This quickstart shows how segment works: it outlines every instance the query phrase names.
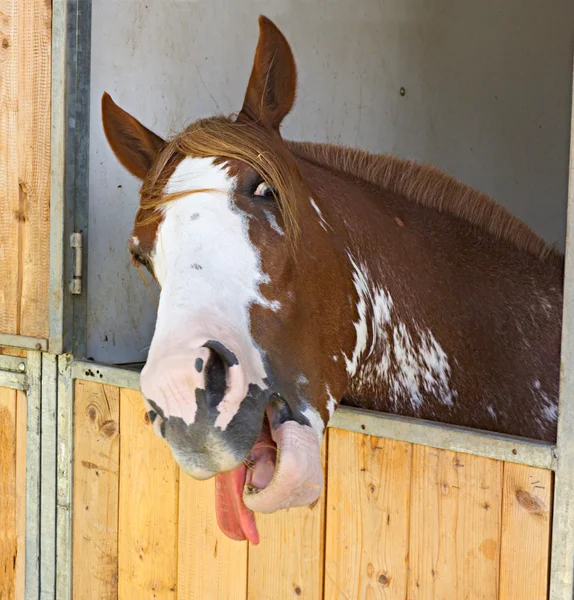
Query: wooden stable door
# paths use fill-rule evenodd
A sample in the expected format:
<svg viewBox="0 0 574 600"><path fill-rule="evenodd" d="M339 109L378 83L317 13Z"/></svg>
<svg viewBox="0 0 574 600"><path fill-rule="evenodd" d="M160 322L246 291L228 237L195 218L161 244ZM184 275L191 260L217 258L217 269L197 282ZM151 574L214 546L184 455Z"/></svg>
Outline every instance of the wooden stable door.
<svg viewBox="0 0 574 600"><path fill-rule="evenodd" d="M331 428L324 448L327 487L321 499L314 507L256 516L262 542L257 546L232 541L223 536L216 525L213 481L198 482L179 471L166 444L153 433L139 392L91 382L76 381L74 402L73 599L124 600L133 598L277 600L284 598L347 599L544 600L547 592L552 495L552 472L543 470Z"/></svg>
<svg viewBox="0 0 574 600"><path fill-rule="evenodd" d="M20 335L41 338L49 338L50 174L51 47L51 2L31 0L0 0L0 334Z"/></svg>
<svg viewBox="0 0 574 600"><path fill-rule="evenodd" d="M0 387L0 600L23 600L25 579L25 530L26 450L26 397L24 392Z"/></svg>

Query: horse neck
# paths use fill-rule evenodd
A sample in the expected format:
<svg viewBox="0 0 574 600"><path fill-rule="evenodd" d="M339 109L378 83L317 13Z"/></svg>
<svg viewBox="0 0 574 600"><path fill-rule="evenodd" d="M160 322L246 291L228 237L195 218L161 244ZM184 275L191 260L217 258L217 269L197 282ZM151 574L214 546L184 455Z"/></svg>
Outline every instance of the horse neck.
<svg viewBox="0 0 574 600"><path fill-rule="evenodd" d="M348 396L355 405L471 425L494 427L486 422L488 406L478 408L477 381L482 381L480 391L492 397L496 407L504 395L509 406L536 386L545 387L545 397L553 399L557 392L562 293L560 265L518 250L511 242L497 240L477 227L452 215L439 212L365 183L314 166L315 185L326 218L333 226L334 242L343 260L349 264L355 307L356 345L346 358L349 377Z"/></svg>

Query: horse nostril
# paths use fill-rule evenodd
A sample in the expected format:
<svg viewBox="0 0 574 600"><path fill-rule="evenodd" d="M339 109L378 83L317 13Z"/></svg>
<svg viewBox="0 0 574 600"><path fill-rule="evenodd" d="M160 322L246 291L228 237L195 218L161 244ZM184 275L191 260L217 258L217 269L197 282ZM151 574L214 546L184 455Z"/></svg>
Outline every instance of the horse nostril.
<svg viewBox="0 0 574 600"><path fill-rule="evenodd" d="M147 403L153 408L148 413L153 424L153 422L155 418L155 415L152 419L151 413L153 412L157 415L158 415L163 419L165 419L164 413L162 409L152 400L148 398L147 399Z"/></svg>
<svg viewBox="0 0 574 600"><path fill-rule="evenodd" d="M229 367L239 364L239 362L235 354L230 350L226 346L220 342L212 340L210 340L205 343L203 347L208 349L219 356L224 363Z"/></svg>
<svg viewBox="0 0 574 600"><path fill-rule="evenodd" d="M210 354L209 358L204 366L205 396L209 406L216 406L222 400L227 388L227 368L228 364L225 357L218 351L220 348L210 348Z"/></svg>

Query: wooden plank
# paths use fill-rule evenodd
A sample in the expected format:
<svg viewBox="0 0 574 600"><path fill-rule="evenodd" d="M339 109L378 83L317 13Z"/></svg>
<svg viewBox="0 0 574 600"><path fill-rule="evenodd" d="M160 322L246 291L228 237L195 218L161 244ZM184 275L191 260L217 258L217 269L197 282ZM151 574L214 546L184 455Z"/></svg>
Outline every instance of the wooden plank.
<svg viewBox="0 0 574 600"><path fill-rule="evenodd" d="M502 463L498 461L421 446L414 446L411 482L410 559L408 598L414 600L433 599L490 600L497 598L499 575Z"/></svg>
<svg viewBox="0 0 574 600"><path fill-rule="evenodd" d="M178 598L188 600L218 599L241 600L246 598L247 574L247 543L233 541L222 534L216 520L214 494L214 479L206 481L197 481L184 473L180 474L178 553Z"/></svg>
<svg viewBox="0 0 574 600"><path fill-rule="evenodd" d="M15 588L17 600L24 600L25 596L25 550L26 528L26 451L27 401L26 394L21 391L16 391L16 398L17 405L16 412L17 421L16 426L16 522L17 552L15 570Z"/></svg>
<svg viewBox="0 0 574 600"><path fill-rule="evenodd" d="M177 595L177 533L179 470L166 443L160 440L153 432L139 392L122 389L120 393L120 423L122 434L120 455L119 565L119 598L126 599L152 598L157 599L175 599Z"/></svg>
<svg viewBox="0 0 574 600"><path fill-rule="evenodd" d="M278 598L300 598L319 599L323 597L325 490L319 500L313 507L303 507L280 511L270 515L257 514L256 518L260 541L259 546L249 545L248 598L252 600L274 600ZM326 452L327 444L323 444L322 457L324 472L326 465Z"/></svg>
<svg viewBox="0 0 574 600"><path fill-rule="evenodd" d="M79 600L115 600L118 596L118 520L119 486L119 440L120 394L119 388L101 384L77 380L75 386L74 409L74 431L73 550L73 597Z"/></svg>
<svg viewBox="0 0 574 600"><path fill-rule="evenodd" d="M19 0L18 90L18 213L13 224L19 228L19 252L18 261L20 265L19 281L20 305L18 334L47 338L49 333L49 242L51 97L51 2L32 0Z"/></svg>
<svg viewBox="0 0 574 600"><path fill-rule="evenodd" d="M325 598L367 598L404 599L406 595L407 577L411 456L411 444L388 440L333 428L329 433L328 484L326 518Z"/></svg>
<svg viewBox="0 0 574 600"><path fill-rule="evenodd" d="M51 2L37 2L33 0L0 0L0 240L0 333L48 337L49 234L51 51Z"/></svg>
<svg viewBox="0 0 574 600"><path fill-rule="evenodd" d="M552 475L550 471L508 463L504 464L504 472L501 561L500 566L500 600L542 600L547 598L551 516L552 494Z"/></svg>
<svg viewBox="0 0 574 600"><path fill-rule="evenodd" d="M3 355L17 357L23 357L25 358L27 354L27 351L23 349L0 346L0 354Z"/></svg>
<svg viewBox="0 0 574 600"><path fill-rule="evenodd" d="M20 224L19 226L20 194L18 172L18 56L19 39L18 0L0 0L0 241L0 333L19 334L20 293L19 242Z"/></svg>
<svg viewBox="0 0 574 600"><path fill-rule="evenodd" d="M17 536L16 497L16 464L17 432L16 391L5 388L0 388L0 599L5 600L12 600L16 598L16 568L18 544Z"/></svg>

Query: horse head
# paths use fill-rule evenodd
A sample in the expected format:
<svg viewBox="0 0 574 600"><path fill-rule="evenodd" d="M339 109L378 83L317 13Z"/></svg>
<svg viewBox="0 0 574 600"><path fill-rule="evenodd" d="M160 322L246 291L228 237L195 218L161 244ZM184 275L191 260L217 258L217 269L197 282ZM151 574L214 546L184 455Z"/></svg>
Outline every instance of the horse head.
<svg viewBox="0 0 574 600"><path fill-rule="evenodd" d="M347 371L342 348L355 342L348 288L340 283L348 278L331 234L334 223L328 223L315 198L311 177L306 177L280 134L281 123L293 105L296 89L296 68L290 46L271 20L259 17L260 35L243 105L236 118L216 117L197 121L170 141L165 141L116 105L107 93L102 98L103 128L117 159L142 182L140 205L129 246L134 261L148 268L161 288L156 325L147 361L141 375L141 387L155 432L167 441L179 465L195 479L216 477L218 520L223 530L233 538L258 540L252 511L265 512L313 503L320 495L323 482L320 448L326 424L347 387Z"/></svg>

